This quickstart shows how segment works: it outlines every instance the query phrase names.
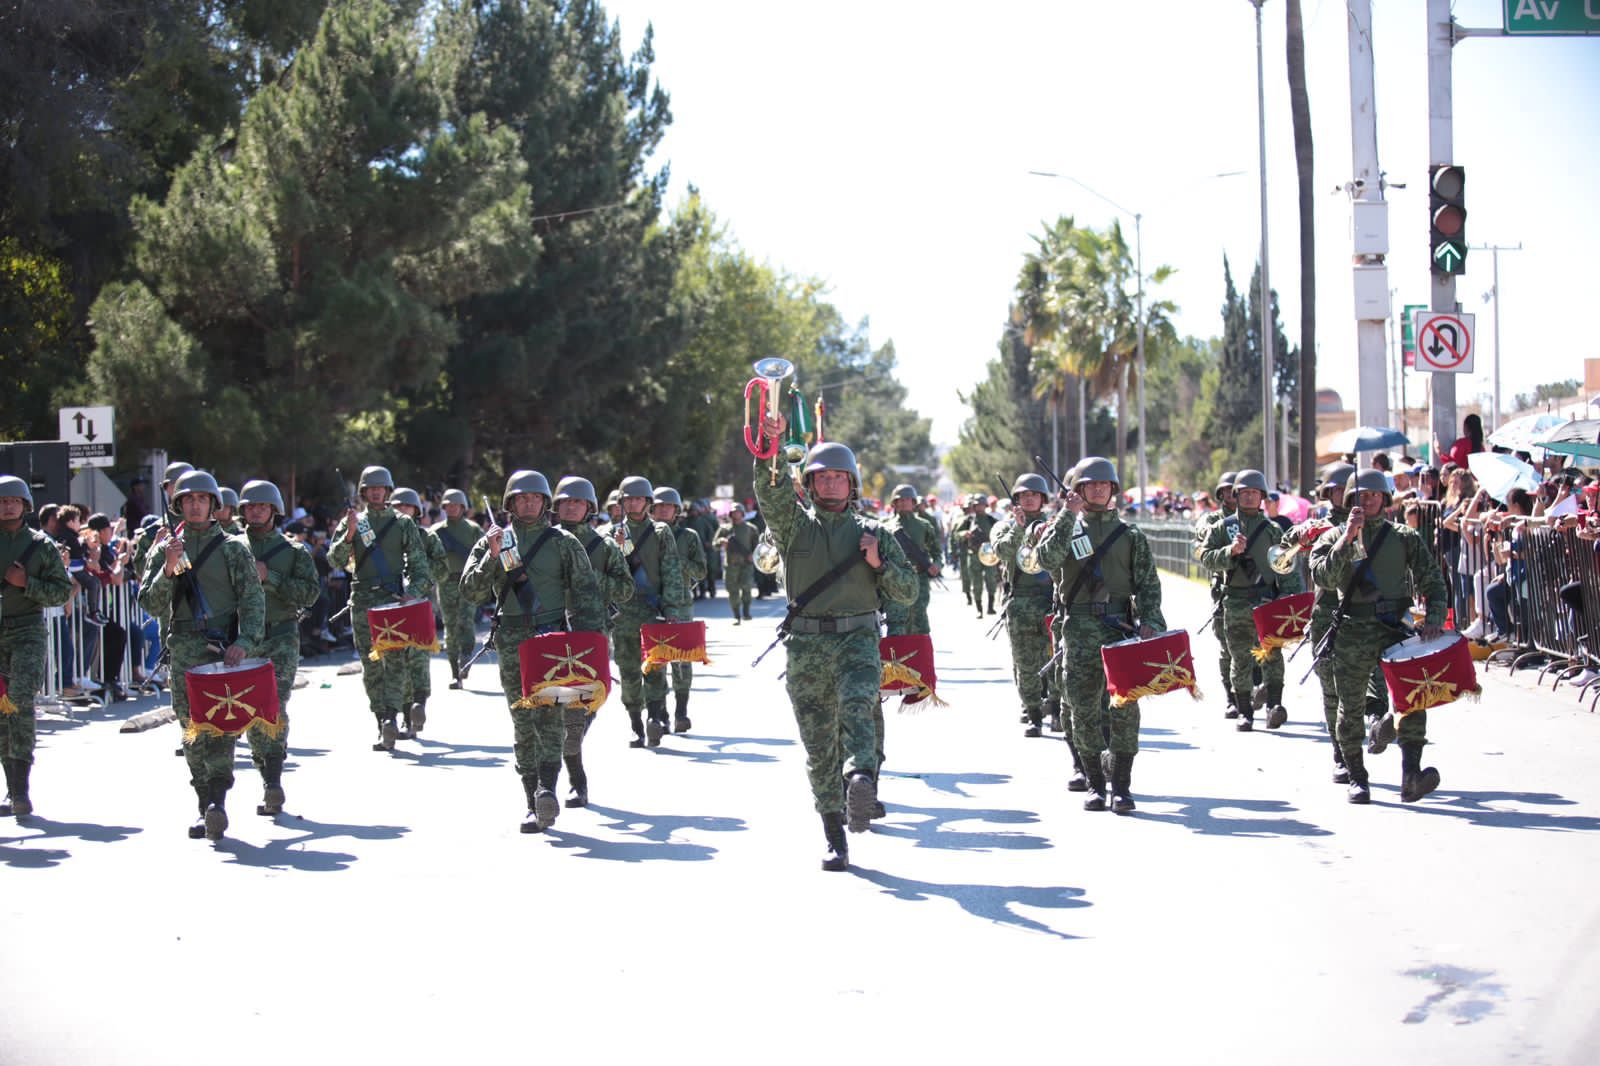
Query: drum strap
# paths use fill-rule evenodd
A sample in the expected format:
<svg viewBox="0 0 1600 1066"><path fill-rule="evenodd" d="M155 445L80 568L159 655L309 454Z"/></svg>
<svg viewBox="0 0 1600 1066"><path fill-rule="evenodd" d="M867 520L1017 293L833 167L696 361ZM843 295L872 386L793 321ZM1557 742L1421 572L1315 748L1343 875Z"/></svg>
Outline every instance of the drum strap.
<svg viewBox="0 0 1600 1066"><path fill-rule="evenodd" d="M793 620L799 616L805 607L858 563L865 563L865 556L858 551L851 553L805 589L788 604L786 615L779 628L781 633L787 632Z"/></svg>
<svg viewBox="0 0 1600 1066"><path fill-rule="evenodd" d="M0 567L0 574L9 569L10 565L16 565L25 567L28 560L43 542L37 537L32 537L16 558L10 562Z"/></svg>
<svg viewBox="0 0 1600 1066"><path fill-rule="evenodd" d="M177 577L179 588L190 608L191 614L203 627L210 617L210 610L198 577L200 570L226 538L220 534L213 538L193 561L190 569Z"/></svg>
<svg viewBox="0 0 1600 1066"><path fill-rule="evenodd" d="M274 557L291 546L290 542L286 540L282 540L263 554L256 556L257 561L264 564L270 561Z"/></svg>
<svg viewBox="0 0 1600 1066"><path fill-rule="evenodd" d="M444 545L448 554L459 556L464 559L470 555L470 549L465 546L450 533L447 527L441 525L436 531Z"/></svg>
<svg viewBox="0 0 1600 1066"><path fill-rule="evenodd" d="M505 589L509 588L516 595L518 602L530 619L539 612L540 603L528 579L527 568L536 557L545 544L556 535L557 527L552 525L546 528L530 547L521 564L506 574L506 584L502 589L501 598L503 602Z"/></svg>
<svg viewBox="0 0 1600 1066"><path fill-rule="evenodd" d="M379 584L387 586L391 579L391 573L383 547L383 542L388 533L393 529L397 521L397 516L392 516L376 533L371 548L364 551L362 545L357 545L355 555L355 569L358 573L370 557L378 570Z"/></svg>
<svg viewBox="0 0 1600 1066"><path fill-rule="evenodd" d="M1102 561L1109 549L1128 529L1127 525L1120 523L1100 544L1091 555L1086 563L1080 567L1078 575L1065 598L1061 601L1064 609L1070 612L1077 595L1086 581L1092 576L1098 580L1102 573Z"/></svg>
<svg viewBox="0 0 1600 1066"><path fill-rule="evenodd" d="M907 556L920 572L927 574L933 564L926 552L912 541L904 528L895 530L894 538L900 545Z"/></svg>
<svg viewBox="0 0 1600 1066"><path fill-rule="evenodd" d="M590 544L586 546L586 553L598 573L600 567L599 556L604 554L604 538L596 534Z"/></svg>
<svg viewBox="0 0 1600 1066"><path fill-rule="evenodd" d="M1342 602L1349 603L1354 593L1368 577L1376 554L1386 538L1391 527L1385 523L1380 529L1367 552L1366 557L1360 561L1342 595Z"/></svg>
<svg viewBox="0 0 1600 1066"><path fill-rule="evenodd" d="M642 549L654 534L654 524L646 524L643 534L634 542L635 550L629 558L628 563L637 589L642 595L647 604L657 613L661 613L661 601L650 584L642 558Z"/></svg>

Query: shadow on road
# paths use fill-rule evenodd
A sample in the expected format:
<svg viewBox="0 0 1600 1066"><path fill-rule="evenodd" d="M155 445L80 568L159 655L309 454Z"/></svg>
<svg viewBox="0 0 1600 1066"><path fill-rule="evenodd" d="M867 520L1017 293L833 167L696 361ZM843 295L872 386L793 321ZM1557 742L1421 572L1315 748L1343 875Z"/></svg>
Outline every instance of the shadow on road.
<svg viewBox="0 0 1600 1066"><path fill-rule="evenodd" d="M652 749L656 754L684 758L697 763L768 763L778 761L775 756L757 752L732 751L728 749L748 745L771 746L793 746L796 741L780 738L758 737L728 737L691 733L678 735L684 739L705 742L710 750L702 751L663 747Z"/></svg>
<svg viewBox="0 0 1600 1066"><path fill-rule="evenodd" d="M359 856L345 852L309 850L306 844L338 837L375 841L399 839L410 830L405 826L322 823L297 815L283 814L273 820L276 826L304 831L297 835L272 841L261 848L229 836L215 844L215 850L228 854L238 864L275 869L292 869L307 872L332 872L346 870Z"/></svg>
<svg viewBox="0 0 1600 1066"><path fill-rule="evenodd" d="M17 823L18 830L30 830L15 835L0 837L0 864L29 868L44 868L57 865L72 854L67 849L39 849L28 847L13 848L5 845L25 844L48 839L72 837L91 843L118 843L144 830L136 827L102 825L94 823L65 823L38 816L31 816Z"/></svg>
<svg viewBox="0 0 1600 1066"><path fill-rule="evenodd" d="M1195 745L1182 741L1147 739L1151 737L1176 734L1177 730L1155 727L1141 727L1139 731L1139 750L1195 750Z"/></svg>
<svg viewBox="0 0 1600 1066"><path fill-rule="evenodd" d="M567 832L557 827L545 831L555 847L583 849L578 857L627 862L654 861L703 861L711 858L718 849L700 844L674 840L674 835L681 831L712 832L733 832L748 829L743 819L715 816L649 815L590 803L588 809L608 820L607 828L643 838L639 840L609 841Z"/></svg>
<svg viewBox="0 0 1600 1066"><path fill-rule="evenodd" d="M422 737L413 742L426 749L445 749L441 750L429 750L419 753L397 746L392 750L392 756L420 766L448 768L466 767L471 768L497 767L506 765L506 760L497 756L511 753L513 749L509 746L493 746L453 744ZM462 754L469 752L491 753L483 756L469 756Z"/></svg>
<svg viewBox="0 0 1600 1066"><path fill-rule="evenodd" d="M1262 815L1284 814L1297 810L1284 801L1230 799L1209 797L1163 796L1141 796L1135 793L1135 799L1142 804L1135 817L1141 820L1174 824L1204 835L1237 836L1315 836L1332 835L1331 831L1310 823L1286 817L1218 817L1216 812L1227 809L1236 809ZM1179 808L1175 813L1160 813L1151 811L1148 804L1173 804Z"/></svg>
<svg viewBox="0 0 1600 1066"><path fill-rule="evenodd" d="M1012 776L1005 774L983 773L931 773L904 771L883 771L880 778L899 778L919 780L935 791L971 799L970 794L963 789L962 785L995 785L1008 783Z"/></svg>
<svg viewBox="0 0 1600 1066"><path fill-rule="evenodd" d="M977 821L1006 825L1035 824L1039 819L1034 812L1019 810L959 808L929 808L885 803L890 816L905 815L921 818L911 825L881 821L874 823L873 832L880 835L914 841L917 847L962 851L1015 850L1038 850L1053 847L1047 838L1025 833L948 830L945 826L956 822Z"/></svg>
<svg viewBox="0 0 1600 1066"><path fill-rule="evenodd" d="M1579 832L1600 831L1600 818L1581 815L1565 815L1535 811L1497 808L1489 804L1500 803L1571 806L1577 802L1555 793L1494 791L1458 792L1440 790L1416 803L1384 801L1379 805L1425 814L1462 818L1474 824L1490 827ZM1374 792L1381 790L1398 796L1399 786L1373 783Z"/></svg>
<svg viewBox="0 0 1600 1066"><path fill-rule="evenodd" d="M1057 930L1038 920L1016 912L1014 906L1056 910L1084 908L1093 905L1081 898L1084 890L1070 887L1006 886L975 884L942 884L905 878L852 864L850 873L878 886L894 898L909 901L924 901L937 897L951 900L969 914L992 922L1069 940L1080 939L1075 935Z"/></svg>

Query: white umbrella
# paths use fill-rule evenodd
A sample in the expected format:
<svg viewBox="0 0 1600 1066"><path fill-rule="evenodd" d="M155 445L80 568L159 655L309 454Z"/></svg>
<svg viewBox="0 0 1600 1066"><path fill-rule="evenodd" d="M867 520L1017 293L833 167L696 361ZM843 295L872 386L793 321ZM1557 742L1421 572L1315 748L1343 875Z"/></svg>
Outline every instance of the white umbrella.
<svg viewBox="0 0 1600 1066"><path fill-rule="evenodd" d="M1539 413L1520 417L1504 423L1486 438L1486 444L1495 447L1502 447L1514 451L1531 452L1545 436L1567 423L1569 419L1546 413Z"/></svg>
<svg viewBox="0 0 1600 1066"><path fill-rule="evenodd" d="M1509 491L1514 488L1521 488L1534 493L1541 483L1535 467L1511 455L1503 453L1481 452L1468 455L1469 470L1478 483L1491 497L1500 502L1505 502Z"/></svg>

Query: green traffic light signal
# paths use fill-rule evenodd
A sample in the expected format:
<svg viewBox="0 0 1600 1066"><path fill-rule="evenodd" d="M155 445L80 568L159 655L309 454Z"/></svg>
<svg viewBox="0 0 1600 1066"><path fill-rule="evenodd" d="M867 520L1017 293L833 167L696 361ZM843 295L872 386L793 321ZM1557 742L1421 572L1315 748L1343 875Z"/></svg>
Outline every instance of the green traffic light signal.
<svg viewBox="0 0 1600 1066"><path fill-rule="evenodd" d="M1455 275L1464 273L1467 247L1464 231L1467 212L1464 206L1464 168L1449 163L1430 167L1430 266L1436 274Z"/></svg>

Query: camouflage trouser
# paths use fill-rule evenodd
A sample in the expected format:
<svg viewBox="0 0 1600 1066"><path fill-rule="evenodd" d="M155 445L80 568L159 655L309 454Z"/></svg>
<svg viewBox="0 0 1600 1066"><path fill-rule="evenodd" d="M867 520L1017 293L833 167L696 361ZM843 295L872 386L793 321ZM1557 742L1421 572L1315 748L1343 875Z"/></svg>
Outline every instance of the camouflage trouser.
<svg viewBox="0 0 1600 1066"><path fill-rule="evenodd" d="M358 604L352 608L352 636L362 669L362 678L371 711L375 714L400 711L405 701L407 678L407 662L404 654L389 652L376 662L370 660L371 638L366 608L383 604Z"/></svg>
<svg viewBox="0 0 1600 1066"><path fill-rule="evenodd" d="M1339 744L1348 761L1353 754L1359 762L1365 737L1365 718L1373 674L1379 667L1382 651L1403 638L1399 631L1373 619L1357 619L1347 618L1341 626L1332 656L1334 677L1339 699L1337 734ZM1400 744L1426 741L1426 711L1417 711L1400 717L1397 731Z"/></svg>
<svg viewBox="0 0 1600 1066"><path fill-rule="evenodd" d="M980 599L983 592L987 592L989 604L993 605L994 597L999 582L998 567L985 566L979 558L977 552L973 551L966 555L963 569L970 572L963 575L970 586L975 602Z"/></svg>
<svg viewBox="0 0 1600 1066"><path fill-rule="evenodd" d="M430 676L431 652L416 648L407 648L403 652L405 667L404 693L402 706L409 706L410 703L426 701L431 696L431 680Z"/></svg>
<svg viewBox="0 0 1600 1066"><path fill-rule="evenodd" d="M881 669L876 626L841 634L794 634L788 639L786 685L807 757L807 772L818 813L844 811L844 775L857 770L875 773L879 764L875 716L881 718L879 687Z"/></svg>
<svg viewBox="0 0 1600 1066"><path fill-rule="evenodd" d="M462 594L458 578L447 577L439 586L439 601L445 629L445 648L453 677L458 674L462 663L470 656L475 644L475 621L476 607Z"/></svg>
<svg viewBox="0 0 1600 1066"><path fill-rule="evenodd" d="M560 764L566 732L563 707L554 704L532 708L509 707L514 733L514 758L518 775L532 775L540 765ZM539 629L528 623L503 619L494 637L502 688L509 705L522 698L522 682L518 649L522 642L539 634Z"/></svg>
<svg viewBox="0 0 1600 1066"><path fill-rule="evenodd" d="M1049 658L1049 639L1044 629L1044 621L1049 611L1049 600L1014 596L1007 608L1006 618L1011 647L1013 674L1024 712L1031 715L1039 713L1040 705L1046 697L1046 681L1039 673Z"/></svg>
<svg viewBox="0 0 1600 1066"><path fill-rule="evenodd" d="M1127 639L1127 634L1096 618L1067 618L1058 637L1065 642L1062 696L1071 711L1073 746L1083 760L1094 758L1107 747L1106 725L1109 721L1109 750L1114 754L1136 754L1139 747L1140 708L1137 701L1113 708L1109 706L1104 667L1100 652L1104 645Z"/></svg>
<svg viewBox="0 0 1600 1066"><path fill-rule="evenodd" d="M185 757L191 776L191 783L198 788L209 785L213 781L224 781L230 788L234 778L233 769L237 735L214 735L202 732L184 742ZM191 668L219 662L222 657L209 650L207 640L203 635L190 633L172 633L169 639L172 704L180 730L187 730L191 723L184 672Z"/></svg>
<svg viewBox="0 0 1600 1066"><path fill-rule="evenodd" d="M953 565L960 578L960 582L964 597L970 601L972 591L971 576L966 565L967 555L963 552L957 552L953 558Z"/></svg>
<svg viewBox="0 0 1600 1066"><path fill-rule="evenodd" d="M1339 698L1336 685L1334 656L1329 655L1316 664L1315 672L1321 684L1326 727L1330 738L1336 738ZM1371 714L1387 706L1387 688L1380 668L1375 668L1368 681L1367 713ZM1313 652L1330 625L1333 615L1333 608L1326 608L1315 607L1309 629L1309 647Z"/></svg>
<svg viewBox="0 0 1600 1066"><path fill-rule="evenodd" d="M1234 691L1232 680L1232 660L1224 630L1222 600L1214 587L1212 593L1213 608L1211 626L1211 631L1217 639L1219 647L1219 670L1224 688L1230 692Z"/></svg>
<svg viewBox="0 0 1600 1066"><path fill-rule="evenodd" d="M691 691L693 682L693 664L686 662L675 662L670 664L671 687L674 694L686 694Z"/></svg>
<svg viewBox="0 0 1600 1066"><path fill-rule="evenodd" d="M749 614L751 604L754 568L750 562L735 563L730 561L727 566L724 581L727 591L731 611L736 618Z"/></svg>
<svg viewBox="0 0 1600 1066"><path fill-rule="evenodd" d="M667 694L667 671L659 670L644 675L641 660L641 626L656 621L654 617L623 612L615 621L615 628L612 635L613 658L617 665L623 705L629 712L641 710L647 702L664 702Z"/></svg>
<svg viewBox="0 0 1600 1066"><path fill-rule="evenodd" d="M283 758L287 756L289 720L287 709L299 661L299 637L297 629L268 639L258 649L258 656L270 659L274 668L279 705L279 722L283 730L277 738L258 728L252 728L246 733L254 764L259 771L266 758Z"/></svg>
<svg viewBox="0 0 1600 1066"><path fill-rule="evenodd" d="M883 611L887 636L916 635L925 635L930 633L928 606L930 599L930 581L926 575L918 575L918 597L910 604L903 604L890 600L884 604Z"/></svg>
<svg viewBox="0 0 1600 1066"><path fill-rule="evenodd" d="M6 676L7 696L16 708L11 714L0 713L0 758L28 763L33 761L36 733L34 700L43 683L46 663L46 631L42 616L27 623L0 628L0 673Z"/></svg>
<svg viewBox="0 0 1600 1066"><path fill-rule="evenodd" d="M1254 673L1258 664L1251 652L1259 643L1252 612L1258 601L1248 596L1228 595L1223 600L1223 627L1224 641L1231 663L1230 679L1232 689L1240 700L1241 713L1249 716ZM1281 649L1274 649L1269 658L1259 665L1266 690L1267 706L1281 704L1285 674L1284 658Z"/></svg>

